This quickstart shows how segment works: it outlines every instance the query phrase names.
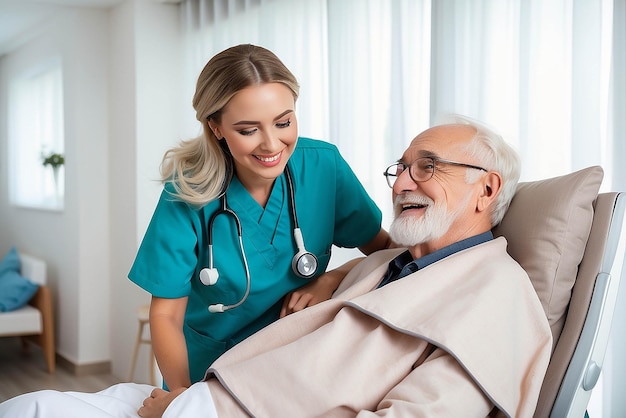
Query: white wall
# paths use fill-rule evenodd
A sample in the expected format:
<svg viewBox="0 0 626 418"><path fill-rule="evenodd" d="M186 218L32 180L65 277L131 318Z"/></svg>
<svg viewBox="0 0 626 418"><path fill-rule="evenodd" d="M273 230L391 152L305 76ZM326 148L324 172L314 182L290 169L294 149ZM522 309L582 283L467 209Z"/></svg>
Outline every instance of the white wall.
<svg viewBox="0 0 626 418"><path fill-rule="evenodd" d="M16 51L2 58L3 79L1 91L6 92L7 81L11 76L54 56L61 56L64 72L66 177L65 211L57 212L26 209L9 206L6 197L6 181L2 181L3 197L0 204L0 216L3 220L1 250L6 251L11 245L44 258L48 263L50 282L55 300L57 352L67 359L77 364L99 362L110 358L108 330L109 326L109 263L108 170L107 166L108 144L107 102L108 74L108 15L101 11L69 10L50 22L41 34ZM6 122L1 135L3 152L6 152ZM5 180L8 174L4 165L1 175Z"/></svg>
<svg viewBox="0 0 626 418"><path fill-rule="evenodd" d="M135 318L136 309L140 304L149 302L149 295L127 279L127 275L160 193L159 167L164 151L182 139L179 132L184 104L190 103L191 98L185 102L180 98L182 90L180 48L177 6L139 0L125 3L113 10L111 16L111 42L113 51L111 65L111 136L112 158L111 162L112 270L112 357L114 374L126 377L130 366L130 356L136 336L137 322L128 318ZM149 360L147 350L143 349L138 360L136 379L147 381Z"/></svg>
<svg viewBox="0 0 626 418"><path fill-rule="evenodd" d="M110 213L111 219L111 307L111 340L112 370L114 374L125 378L130 365L128 354L132 349L138 325L134 319L137 305L149 300L136 287L130 286L126 277L137 247L136 236L137 221L136 212L137 205L136 162L137 156L136 133L136 94L134 16L132 4L126 3L112 10L110 19L111 60L109 118L111 157L109 164L110 169L111 201Z"/></svg>
<svg viewBox="0 0 626 418"><path fill-rule="evenodd" d="M150 297L126 278L161 189L158 169L164 150L182 139L178 133L181 113L190 109L190 100L180 98L181 65L178 29L178 9L174 5L145 0L129 0L110 10L93 10L82 8L67 8L53 18L38 36L0 60L0 155L5 156L7 151L6 116L6 85L10 76L56 53L62 57L64 69L66 177L65 210L57 212L16 208L7 204L7 164L0 164L0 252L4 254L12 246L46 259L55 304L57 353L78 366L111 361L113 374L126 379L138 327L136 308ZM148 350L142 350L134 380L148 381Z"/></svg>

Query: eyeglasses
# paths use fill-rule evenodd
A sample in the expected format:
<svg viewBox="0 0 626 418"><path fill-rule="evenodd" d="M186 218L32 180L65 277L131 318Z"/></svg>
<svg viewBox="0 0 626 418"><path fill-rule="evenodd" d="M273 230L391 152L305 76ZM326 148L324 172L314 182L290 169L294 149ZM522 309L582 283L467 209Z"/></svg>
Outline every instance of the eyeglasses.
<svg viewBox="0 0 626 418"><path fill-rule="evenodd" d="M411 179L416 183L428 181L433 177L438 165L443 164L451 165L475 169L488 172L488 170L479 166L452 161L431 157L422 157L415 160L408 165L400 162L390 165L383 174L386 178L389 187L392 188L397 178L408 168Z"/></svg>

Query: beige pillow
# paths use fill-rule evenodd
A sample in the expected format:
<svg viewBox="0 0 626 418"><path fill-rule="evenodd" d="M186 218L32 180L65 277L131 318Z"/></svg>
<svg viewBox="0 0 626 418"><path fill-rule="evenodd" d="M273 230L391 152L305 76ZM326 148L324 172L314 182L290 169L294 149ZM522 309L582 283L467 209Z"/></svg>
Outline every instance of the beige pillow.
<svg viewBox="0 0 626 418"><path fill-rule="evenodd" d="M539 181L521 183L502 222L493 231L495 236L504 235L508 242L508 252L527 272L540 299L550 324L555 344L562 330L572 290L590 231L593 214L592 204L598 193L603 176L602 167L594 166L566 175Z"/></svg>

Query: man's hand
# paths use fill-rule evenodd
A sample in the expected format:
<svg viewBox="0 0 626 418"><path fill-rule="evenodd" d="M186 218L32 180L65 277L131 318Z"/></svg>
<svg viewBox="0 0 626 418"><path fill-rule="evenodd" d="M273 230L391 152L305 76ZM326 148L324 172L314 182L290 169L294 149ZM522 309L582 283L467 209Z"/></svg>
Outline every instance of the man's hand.
<svg viewBox="0 0 626 418"><path fill-rule="evenodd" d="M155 388L151 393L150 397L145 399L143 402L143 406L138 410L137 414L143 418L161 418L164 412L171 402L187 388L182 387L170 392L169 392L159 388Z"/></svg>

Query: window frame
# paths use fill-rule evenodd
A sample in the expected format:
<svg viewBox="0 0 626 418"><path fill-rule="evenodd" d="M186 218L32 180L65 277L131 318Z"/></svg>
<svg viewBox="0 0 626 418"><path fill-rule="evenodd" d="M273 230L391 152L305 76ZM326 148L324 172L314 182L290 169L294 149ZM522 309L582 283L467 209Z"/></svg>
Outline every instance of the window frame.
<svg viewBox="0 0 626 418"><path fill-rule="evenodd" d="M43 165L44 156L52 153L65 154L64 127L63 65L60 57L54 57L20 72L10 79L8 85L8 169L9 202L12 206L57 211L63 211L65 204L65 164L55 167Z"/></svg>

